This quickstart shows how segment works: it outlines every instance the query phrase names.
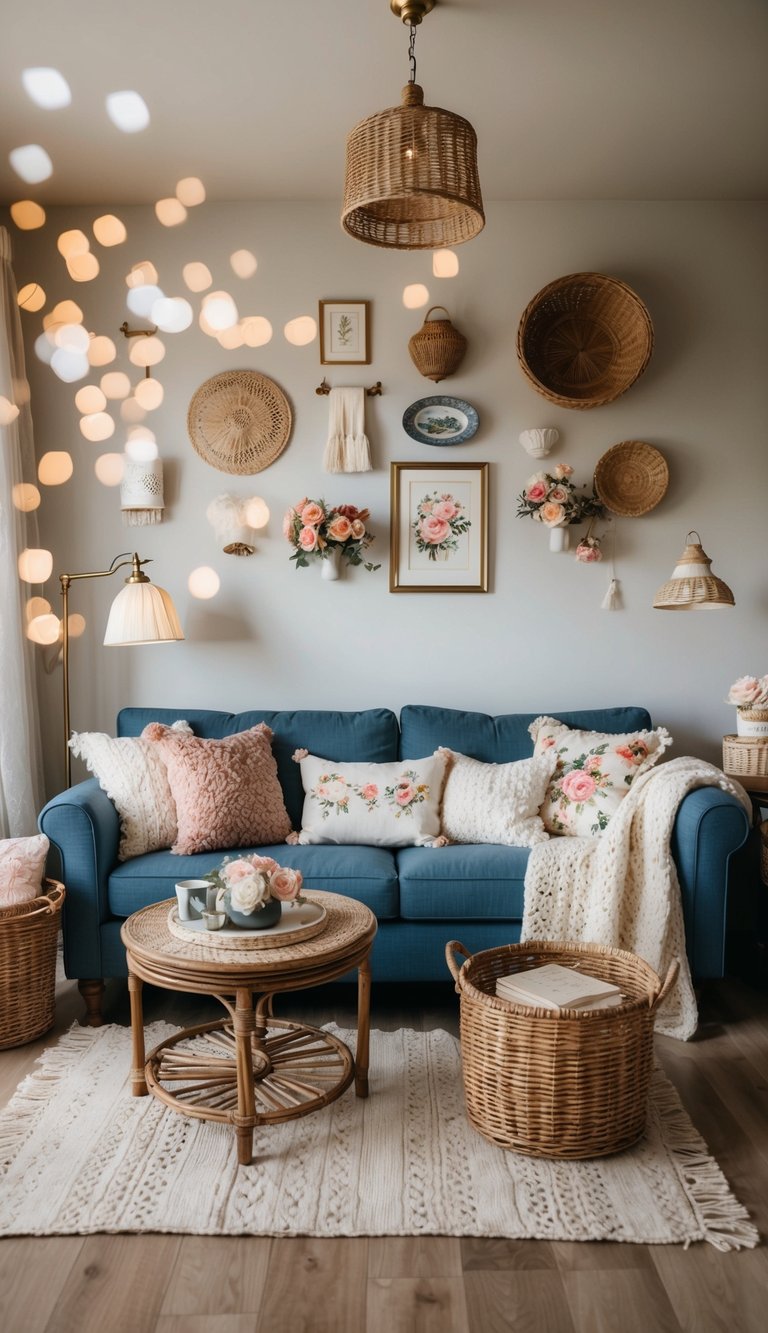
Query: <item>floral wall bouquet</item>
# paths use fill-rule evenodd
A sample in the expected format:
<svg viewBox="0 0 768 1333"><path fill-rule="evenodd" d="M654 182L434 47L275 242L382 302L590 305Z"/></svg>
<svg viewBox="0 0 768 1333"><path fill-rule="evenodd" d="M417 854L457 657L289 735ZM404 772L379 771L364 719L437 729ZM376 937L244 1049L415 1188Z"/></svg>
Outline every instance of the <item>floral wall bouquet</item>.
<svg viewBox="0 0 768 1333"><path fill-rule="evenodd" d="M238 912L249 915L261 910L271 901L298 903L305 900L300 896L303 879L301 872L279 865L273 858L252 854L236 858L225 857L221 865L203 877L218 889L217 900L217 910L227 910L229 905Z"/></svg>
<svg viewBox="0 0 768 1333"><path fill-rule="evenodd" d="M307 567L312 559L326 559L337 549L347 563L353 566L363 564L367 570L374 571L381 566L364 562L363 553L375 538L365 527L370 511L350 505L341 505L331 509L323 500L316 501L305 498L287 510L283 522L283 534L294 548L294 553L290 558L298 568Z"/></svg>
<svg viewBox="0 0 768 1333"><path fill-rule="evenodd" d="M575 524L587 518L601 516L602 506L595 495L580 494L571 479L573 470L568 464L557 464L551 472L543 471L533 474L526 483L523 491L518 497L518 517L530 517L550 528Z"/></svg>
<svg viewBox="0 0 768 1333"><path fill-rule="evenodd" d="M417 550L421 553L427 553L430 560L435 561L440 553L447 558L449 554L458 550L460 537L469 531L471 523L462 503L449 493L440 493L434 491L425 495L418 504L416 517L411 524Z"/></svg>
<svg viewBox="0 0 768 1333"><path fill-rule="evenodd" d="M737 679L730 687L726 701L740 708L768 708L768 674L760 678L749 676L743 676Z"/></svg>

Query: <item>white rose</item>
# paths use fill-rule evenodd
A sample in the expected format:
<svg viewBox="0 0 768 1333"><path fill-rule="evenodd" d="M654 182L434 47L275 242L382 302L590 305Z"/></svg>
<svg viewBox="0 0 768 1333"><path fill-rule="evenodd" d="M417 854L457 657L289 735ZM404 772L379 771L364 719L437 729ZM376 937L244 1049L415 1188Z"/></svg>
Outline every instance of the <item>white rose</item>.
<svg viewBox="0 0 768 1333"><path fill-rule="evenodd" d="M235 910L249 915L267 899L269 890L269 878L264 872L254 871L253 875L241 879L231 888L230 897L231 907Z"/></svg>

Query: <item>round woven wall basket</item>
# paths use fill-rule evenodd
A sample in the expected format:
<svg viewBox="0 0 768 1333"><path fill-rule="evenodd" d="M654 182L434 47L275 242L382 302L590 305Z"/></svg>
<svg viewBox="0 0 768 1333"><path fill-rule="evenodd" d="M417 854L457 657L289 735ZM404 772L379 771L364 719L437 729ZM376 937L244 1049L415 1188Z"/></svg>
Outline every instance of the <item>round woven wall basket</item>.
<svg viewBox="0 0 768 1333"><path fill-rule="evenodd" d="M258 372L243 370L221 372L205 381L194 394L188 410L187 426L192 445L201 458L216 469L231 475L252 475L268 467L281 453L289 440L292 422L291 410L285 395L275 382Z"/></svg>
<svg viewBox="0 0 768 1333"><path fill-rule="evenodd" d="M596 466L594 476L595 489L601 502L617 516L635 517L648 513L661 501L668 487L669 475L667 462L657 448L640 441L626 441L614 445L601 457Z"/></svg>
<svg viewBox="0 0 768 1333"><path fill-rule="evenodd" d="M463 359L467 346L467 338L453 326L449 317L430 320L429 316L436 310L444 310L447 317L449 312L443 306L433 306L427 312L421 329L409 339L408 347L412 361L423 376L437 382L454 373Z"/></svg>
<svg viewBox="0 0 768 1333"><path fill-rule="evenodd" d="M518 327L517 354L523 373L537 392L561 407L584 410L612 402L632 386L648 365L653 349L653 328L647 309L635 292L619 279L595 273L578 273L559 278L542 289L525 308Z"/></svg>

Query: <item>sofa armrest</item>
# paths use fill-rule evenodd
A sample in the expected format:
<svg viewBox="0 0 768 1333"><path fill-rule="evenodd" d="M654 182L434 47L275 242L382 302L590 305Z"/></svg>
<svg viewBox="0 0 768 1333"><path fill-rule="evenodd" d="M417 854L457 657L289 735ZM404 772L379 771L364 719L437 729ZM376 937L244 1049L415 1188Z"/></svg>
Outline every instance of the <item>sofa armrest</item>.
<svg viewBox="0 0 768 1333"><path fill-rule="evenodd" d="M102 975L100 924L110 917L107 896L107 879L118 858L120 827L117 810L96 779L92 778L57 795L42 809L37 825L59 852L61 863L60 873L66 889L66 897L63 914L64 956L65 970L68 977L94 977Z"/></svg>
<svg viewBox="0 0 768 1333"><path fill-rule="evenodd" d="M681 888L688 958L695 979L723 977L725 969L726 917L730 857L745 843L749 833L750 823L744 808L738 799L716 787L702 787L689 792L680 803L672 833L671 846Z"/></svg>

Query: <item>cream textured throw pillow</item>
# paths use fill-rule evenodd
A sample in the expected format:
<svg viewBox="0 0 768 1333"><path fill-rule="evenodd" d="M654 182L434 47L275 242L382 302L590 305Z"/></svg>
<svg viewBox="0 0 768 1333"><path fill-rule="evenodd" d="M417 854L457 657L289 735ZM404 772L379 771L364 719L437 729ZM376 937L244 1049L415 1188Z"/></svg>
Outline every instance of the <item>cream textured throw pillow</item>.
<svg viewBox="0 0 768 1333"><path fill-rule="evenodd" d="M672 738L665 728L618 734L573 729L554 718L544 716L536 719L528 729L534 741L534 755L549 752L556 755L556 766L541 813L545 827L552 833L570 836L599 836L603 831L636 777L653 766L672 743Z"/></svg>
<svg viewBox="0 0 768 1333"><path fill-rule="evenodd" d="M555 767L556 757L551 750L519 761L502 764L485 763L456 752L443 750L450 762L443 795L441 831L450 841L460 843L497 844L529 847L549 839L539 812Z"/></svg>
<svg viewBox="0 0 768 1333"><path fill-rule="evenodd" d="M13 838L0 841L0 907L17 906L41 896L46 857L49 849L49 840L45 835L39 834L34 836Z"/></svg>
<svg viewBox="0 0 768 1333"><path fill-rule="evenodd" d="M112 738L102 733L74 733L69 743L71 751L84 762L116 807L120 820L121 830L118 856L121 861L152 851L169 848L177 836L177 823L175 802L169 785L164 760L156 745L146 737L146 728L140 737ZM176 734L192 736L192 730L187 721L176 721L170 729Z"/></svg>
<svg viewBox="0 0 768 1333"><path fill-rule="evenodd" d="M294 756L300 765L305 796L301 830L297 840L303 844L329 843L381 846L433 845L440 835L439 807L448 757L439 751L423 759L409 759L388 763L336 763L298 750Z"/></svg>

